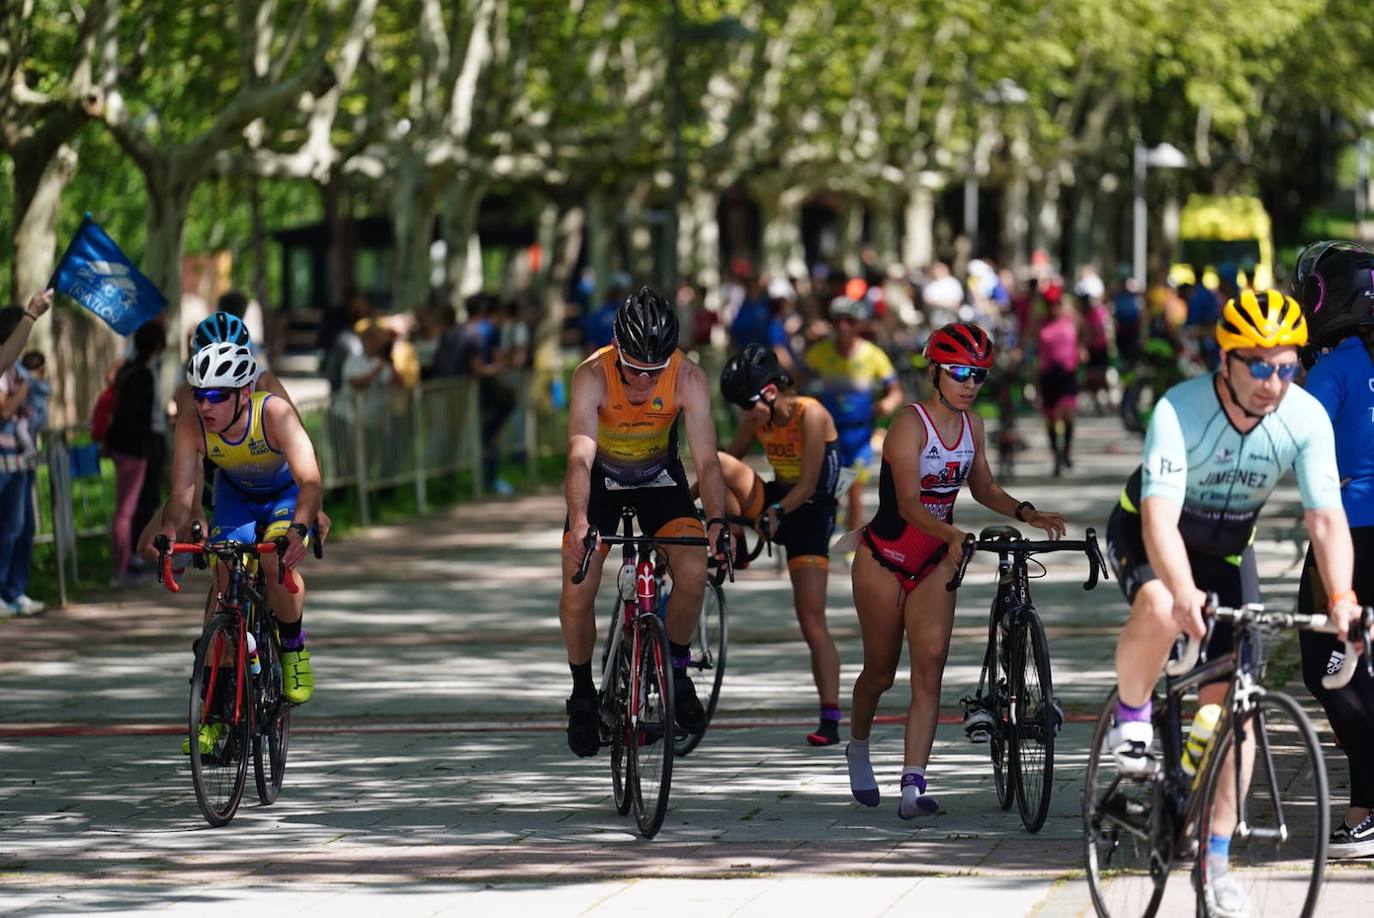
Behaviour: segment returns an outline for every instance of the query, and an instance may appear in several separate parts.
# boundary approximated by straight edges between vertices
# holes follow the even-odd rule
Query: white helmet
[[[248,385],[256,379],[257,366],[250,350],[243,345],[230,342],[217,342],[208,345],[196,352],[187,365],[187,381],[193,388],[240,388]]]

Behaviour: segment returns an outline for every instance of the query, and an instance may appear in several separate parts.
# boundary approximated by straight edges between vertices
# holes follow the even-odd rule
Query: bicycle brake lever
[[[962,554],[955,574],[946,585],[946,591],[951,592],[957,591],[965,574],[967,566],[973,554],[977,538],[971,533],[967,533],[962,545]]]

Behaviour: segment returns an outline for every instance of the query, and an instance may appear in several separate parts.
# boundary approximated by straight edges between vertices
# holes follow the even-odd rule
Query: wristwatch
[[[301,538],[303,540],[307,538],[309,533],[309,528],[305,523],[295,522],[288,528],[295,530]]]
[[[1014,515],[1017,520],[1024,523],[1026,520],[1023,515],[1023,510],[1029,509],[1031,511],[1035,511],[1034,505],[1028,501],[1022,501],[1017,506],[1014,512]]]

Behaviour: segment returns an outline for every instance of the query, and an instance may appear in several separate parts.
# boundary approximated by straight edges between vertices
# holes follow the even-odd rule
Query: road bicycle
[[[976,692],[961,702],[966,712],[966,732],[972,741],[989,744],[997,799],[1004,811],[1016,803],[1023,824],[1030,833],[1038,832],[1048,815],[1052,792],[1055,738],[1062,724],[1062,711],[1054,698],[1050,658],[1044,627],[1031,599],[1029,565],[1034,555],[1062,551],[1083,551],[1089,563],[1089,577],[1082,587],[1091,591],[1107,570],[1092,528],[1087,528],[1084,540],[1026,540],[1015,527],[1000,525],[985,528],[976,540],[971,533],[965,539],[960,566],[946,588],[952,591],[959,587],[975,549],[998,554],[998,584],[989,615],[987,644]]]
[[[644,837],[651,838],[660,830],[669,800],[674,752],[679,732],[675,721],[673,671],[665,625],[658,613],[658,579],[655,574],[656,545],[708,546],[706,538],[634,536],[636,513],[628,507],[621,512],[622,535],[599,535],[593,528],[586,536],[582,563],[571,579],[579,585],[585,578],[598,542],[624,546],[623,562],[617,578],[619,613],[613,616],[599,690],[601,745],[609,746],[615,805],[622,816],[634,810],[637,826]]]
[[[278,799],[284,777],[289,742],[292,706],[284,697],[280,639],[265,596],[264,579],[259,560],[263,554],[282,555],[288,543],[284,535],[269,542],[204,541],[196,524],[190,542],[174,542],[160,535],[153,542],[159,554],[158,577],[169,592],[181,592],[172,569],[173,554],[190,553],[197,567],[203,568],[211,557],[226,570],[226,585],[222,593],[212,584],[208,598],[206,623],[195,646],[188,714],[189,747],[193,786],[201,814],[212,827],[224,826],[236,815],[246,783],[248,757],[252,756],[258,797],[264,806]],[[298,593],[299,585],[285,565],[279,565],[279,581],[291,593]],[[212,726],[213,748],[202,752],[199,739],[202,726]],[[316,558],[323,557],[319,539],[313,541]]]
[[[1205,854],[1210,836],[1224,834],[1234,814],[1235,828],[1230,833],[1229,874],[1239,882],[1255,915],[1312,915],[1323,883],[1330,820],[1327,776],[1320,744],[1312,724],[1294,697],[1265,687],[1264,635],[1292,628],[1334,632],[1326,616],[1266,611],[1262,604],[1248,604],[1237,609],[1218,607],[1214,595],[1208,600],[1208,638],[1215,621],[1232,623],[1236,649],[1208,662],[1200,651],[1208,643],[1190,637],[1181,656],[1167,666],[1163,698],[1154,698],[1151,767],[1145,776],[1119,773],[1106,741],[1118,708],[1115,690],[1106,700],[1093,735],[1082,801],[1088,882],[1096,912],[1103,916],[1152,916],[1159,910],[1171,868],[1190,862],[1198,915],[1215,915],[1208,887],[1215,879]],[[1186,693],[1216,680],[1230,681],[1221,715],[1194,775],[1186,774],[1182,762],[1185,734],[1181,707]],[[1362,658],[1368,668],[1374,609],[1367,609],[1349,637],[1364,640],[1363,656],[1347,641],[1342,668],[1322,678],[1324,687],[1337,690],[1348,682]]]

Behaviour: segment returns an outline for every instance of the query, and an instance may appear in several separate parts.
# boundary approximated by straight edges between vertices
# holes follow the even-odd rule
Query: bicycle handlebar
[[[586,578],[592,556],[599,542],[609,546],[619,544],[640,546],[645,544],[660,545],[676,545],[709,547],[709,541],[706,537],[688,536],[665,537],[645,536],[601,536],[595,528],[590,528],[583,541],[584,554],[581,563],[570,579],[573,585],[580,585]],[[732,561],[729,528],[724,527],[719,543],[725,557],[729,578],[733,583],[734,577]]]
[[[172,557],[178,553],[190,553],[203,559],[210,555],[225,558],[246,554],[258,555],[274,554],[280,557],[287,548],[287,537],[280,536],[270,542],[248,543],[228,541],[209,543],[204,541],[180,542],[172,541],[160,533],[153,542],[159,553],[158,579],[170,593],[179,593],[181,589],[175,578],[172,568]],[[284,586],[289,594],[298,594],[300,587],[292,571],[284,564],[278,564],[278,583]],[[316,558],[322,557],[322,550],[317,543]],[[199,527],[193,527],[193,535],[199,534]]]
[[[1200,660],[1205,661],[1204,648],[1211,636],[1216,621],[1236,622],[1249,621],[1261,626],[1275,628],[1293,628],[1335,634],[1336,628],[1328,615],[1265,611],[1264,604],[1254,603],[1235,608],[1219,606],[1216,594],[1210,594],[1203,612],[1207,627],[1202,639],[1189,635],[1183,652],[1178,659],[1167,664],[1165,670],[1170,677],[1183,676],[1197,666]],[[1351,625],[1344,646],[1344,657],[1341,668],[1335,673],[1324,675],[1321,680],[1323,687],[1329,690],[1339,690],[1348,684],[1361,660],[1365,661],[1366,670],[1374,676],[1374,649],[1371,645],[1374,631],[1374,607],[1364,607],[1360,619]],[[1356,653],[1356,644],[1363,642],[1363,653]]]
[[[1063,551],[1082,551],[1088,559],[1090,569],[1088,578],[1082,586],[1085,591],[1094,589],[1101,578],[1107,578],[1105,561],[1098,545],[1094,529],[1090,527],[1085,530],[1085,538],[1081,540],[1032,540],[1017,538],[978,539],[971,533],[966,535],[962,548],[962,555],[955,574],[946,585],[946,590],[952,592],[958,589],[963,580],[969,563],[976,550],[996,552],[1000,555],[1027,555]]]

